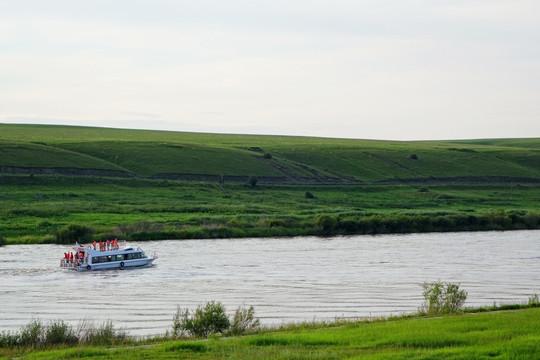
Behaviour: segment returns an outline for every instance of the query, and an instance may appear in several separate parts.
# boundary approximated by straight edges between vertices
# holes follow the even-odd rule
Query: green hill
[[[230,181],[244,181],[250,176],[257,176],[260,182],[275,183],[351,183],[465,181],[483,182],[490,181],[540,181],[540,139],[506,139],[406,142],[278,136],[232,135],[64,126],[0,124],[0,170],[4,173],[34,173],[172,179],[215,180],[222,174]]]

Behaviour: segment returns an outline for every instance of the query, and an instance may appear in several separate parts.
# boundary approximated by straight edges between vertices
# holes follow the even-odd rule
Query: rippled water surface
[[[205,301],[214,300],[222,301],[231,312],[242,303],[254,306],[256,315],[266,324],[340,317],[364,317],[407,313],[417,311],[422,302],[420,283],[427,281],[446,281],[459,283],[469,293],[467,306],[523,302],[532,294],[540,294],[540,231],[516,231],[510,232],[447,233],[320,238],[308,237],[277,239],[202,240],[185,241],[173,240],[140,243],[141,247],[149,253],[155,250],[159,256],[154,267],[134,270],[111,270],[80,273],[58,269],[59,259],[68,248],[56,245],[19,245],[0,248],[0,330],[17,331],[35,317],[44,321],[63,319],[76,327],[80,319],[89,319],[99,324],[111,318],[117,328],[122,326],[132,335],[163,334],[170,326],[177,306],[193,308]]]

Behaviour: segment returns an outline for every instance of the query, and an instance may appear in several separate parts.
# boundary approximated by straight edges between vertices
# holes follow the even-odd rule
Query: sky
[[[525,137],[540,137],[540,1],[536,0],[223,0],[91,0],[0,0],[0,123],[56,124],[216,133],[294,135],[365,139],[418,140]]]

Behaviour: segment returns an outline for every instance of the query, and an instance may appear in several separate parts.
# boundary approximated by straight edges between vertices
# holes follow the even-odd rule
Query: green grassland
[[[0,124],[0,166],[7,167],[46,168],[60,168],[120,170],[142,178],[168,178],[171,174],[182,175],[187,174],[237,176],[259,176],[264,183],[266,177],[291,183],[306,182],[326,183],[331,182],[349,183],[354,182],[371,183],[390,180],[431,179],[471,177],[482,178],[514,178],[540,181],[540,139],[510,139],[466,141],[408,142],[275,136],[209,134],[61,126],[17,125]]]
[[[11,243],[35,243],[53,241],[52,237],[56,231],[69,224],[84,224],[96,230],[96,238],[116,237],[137,240],[175,238],[215,238],[261,236],[325,235],[345,234],[370,234],[395,232],[532,229],[540,227],[538,208],[540,201],[540,184],[490,184],[398,185],[258,185],[254,188],[239,184],[225,184],[224,188],[216,183],[182,182],[178,181],[18,175],[4,175],[0,180],[0,233]],[[306,198],[308,191],[314,198]]]
[[[225,338],[214,337],[207,341],[163,341],[141,346],[125,346],[108,348],[83,346],[72,348],[41,350],[3,350],[5,356],[12,356],[21,359],[169,359],[398,359],[537,359],[540,354],[540,308],[522,310],[440,317],[436,318],[415,317],[373,322],[354,322],[335,327],[311,328],[293,327],[289,330],[266,332],[248,336]]]
[[[509,139],[409,142],[276,136],[232,135],[59,126],[0,124],[0,237],[6,238],[8,243],[29,243],[52,242],[58,230],[70,224],[82,224],[94,230],[96,239],[115,236],[135,240],[177,238],[366,234],[397,232],[533,229],[540,228],[540,139]],[[255,175],[259,180],[256,186],[246,186],[247,179]]]

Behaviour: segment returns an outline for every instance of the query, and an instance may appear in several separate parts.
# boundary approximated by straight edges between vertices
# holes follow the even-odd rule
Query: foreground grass
[[[259,185],[255,187],[227,184],[223,188],[217,183],[192,183],[172,181],[33,176],[5,176],[0,176],[0,234],[10,243],[38,243],[54,241],[54,232],[69,224],[84,224],[96,230],[95,238],[116,237],[131,240],[198,238],[215,238],[353,234],[402,233],[411,232],[534,229],[540,227],[540,214],[537,207],[540,202],[540,185],[529,184],[523,185],[504,184],[476,185],[457,184],[449,185],[353,185],[344,186],[287,185]],[[305,198],[308,191],[314,198]]]
[[[232,338],[212,338],[207,341],[166,341],[140,346],[131,346],[110,348],[96,347],[80,347],[41,351],[4,351],[1,355],[27,359],[200,359],[402,359],[537,359],[540,354],[540,308],[522,310],[450,316],[434,318],[416,317],[367,323],[363,322],[352,322],[338,327],[312,328],[294,327],[290,330],[267,332],[249,336]]]

